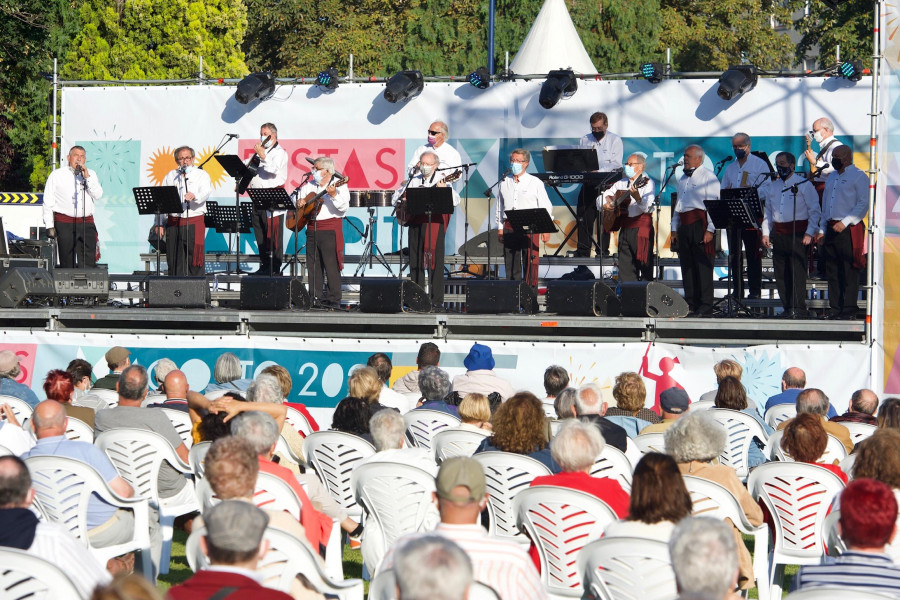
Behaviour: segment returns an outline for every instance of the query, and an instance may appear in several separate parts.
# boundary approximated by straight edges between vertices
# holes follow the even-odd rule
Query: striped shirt
[[[826,559],[825,564],[805,566],[800,569],[793,579],[792,589],[803,589],[821,586],[829,586],[858,589],[870,592],[889,595],[895,597],[900,596],[900,567],[894,564],[889,556],[883,554],[849,551],[837,557]]]

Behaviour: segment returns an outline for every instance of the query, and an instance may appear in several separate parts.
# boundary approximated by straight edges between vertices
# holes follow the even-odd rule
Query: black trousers
[[[740,300],[744,297],[745,287],[749,288],[749,294],[761,296],[762,260],[758,249],[760,241],[757,230],[737,229],[730,229],[728,233],[729,263],[729,271],[732,275],[733,294]],[[746,255],[747,271],[747,286],[744,285],[743,272],[743,256]],[[742,243],[746,253],[740,252]]]
[[[168,275],[182,277],[187,276],[196,277],[205,276],[205,257],[199,266],[192,265],[195,232],[193,227],[189,225],[166,225],[166,244],[167,270]]]
[[[701,220],[689,225],[681,224],[677,231],[678,253],[682,274],[685,298],[693,312],[705,312],[713,307],[713,258],[706,253],[703,238],[706,230]]]
[[[314,301],[317,301],[324,296],[330,302],[339,303],[342,297],[340,268],[338,262],[336,236],[334,231],[326,230],[317,231],[313,222],[307,226],[307,239],[306,248],[309,273],[308,278],[309,289]]]
[[[77,221],[72,223],[65,223],[55,219],[54,226],[57,238],[57,248],[60,268],[91,268],[96,266],[97,231],[94,223]]]
[[[770,237],[773,248],[773,266],[777,289],[783,306],[785,310],[795,309],[804,312],[807,308],[807,292],[806,288],[808,267],[808,246],[803,246],[802,241],[805,231],[800,231],[796,234],[781,234],[773,232]]]
[[[424,289],[426,285],[426,273],[427,259],[425,250],[428,240],[428,224],[411,224],[408,229],[410,257],[410,279]],[[430,299],[433,307],[437,307],[443,304],[444,294],[445,229],[442,223],[437,227],[437,233],[434,239],[435,248],[434,253],[434,268],[430,270],[430,276],[427,281],[430,286]]]
[[[257,243],[260,260],[260,271],[268,275],[276,275],[280,273],[283,262],[283,243],[284,215],[269,218],[269,211],[252,211],[252,225]]]
[[[527,235],[506,229],[503,237],[504,259],[507,279],[520,281],[524,278],[526,282],[533,287],[537,287],[539,235]]]
[[[580,190],[576,209],[577,223],[578,227],[576,256],[589,257],[591,253],[593,239],[599,239],[599,245],[604,254],[608,252],[611,236],[608,232],[598,232],[601,228],[596,201],[597,196],[600,192],[595,185],[585,184]]]
[[[860,270],[853,267],[853,253],[850,230],[846,228],[840,233],[835,232],[830,225],[826,227],[824,243],[825,266],[828,285],[829,305],[832,312],[838,312],[846,314],[855,314],[858,310],[858,297]]]
[[[638,260],[638,251],[639,247],[638,236],[639,228],[624,228],[619,230],[618,245],[618,273],[620,282],[643,281],[653,281],[653,249],[654,233],[651,227],[647,258],[647,262],[643,263]]]

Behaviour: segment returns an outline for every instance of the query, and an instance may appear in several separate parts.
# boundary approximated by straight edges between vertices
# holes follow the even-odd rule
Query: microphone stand
[[[190,218],[190,203],[186,200],[186,196],[188,193],[188,186],[187,169],[182,166],[181,171],[184,189],[184,195],[182,198],[186,206],[187,219],[181,219],[180,231],[181,233],[179,242],[185,244],[185,256],[192,254],[188,251],[187,236],[189,229],[188,223]],[[184,270],[187,275],[190,275],[191,266],[190,261]],[[204,258],[204,276],[205,274],[205,256]]]
[[[220,150],[230,141],[237,136],[232,136],[231,134],[227,134],[226,139],[219,144],[219,146],[196,168],[203,169],[204,165],[208,163],[214,156],[218,155]]]
[[[666,176],[654,199],[654,203],[656,207],[656,230],[655,234],[656,238],[656,263],[655,267],[657,280],[663,280],[662,269],[660,265],[660,249],[658,236],[659,232],[659,219],[661,211],[661,206],[660,199],[663,192],[680,163],[676,163],[666,168]],[[673,204],[672,210],[675,209]]]
[[[399,260],[398,279],[402,280],[404,267],[403,262],[403,229],[409,227],[408,223],[400,226],[399,235]],[[412,181],[419,169],[418,166],[411,168],[409,177],[404,182],[398,196],[398,204],[404,201],[404,196]],[[409,269],[411,278],[411,249],[408,248],[410,262],[406,264]],[[397,208],[395,205],[394,214],[396,215]],[[372,235],[375,235],[373,230]],[[369,228],[367,226],[367,233]],[[424,175],[423,182],[424,184]],[[407,240],[408,242],[408,233]]]
[[[791,259],[793,258],[793,246],[796,242],[797,233],[796,229],[797,225],[796,212],[796,206],[797,194],[799,183],[785,188],[781,191],[782,194],[787,191],[791,191],[793,196],[792,228],[791,251]],[[797,307],[796,287],[795,278],[799,275],[794,270],[793,260],[791,260],[791,287],[792,309],[796,315]]]
[[[296,277],[299,260],[299,254],[298,241],[297,239],[299,231],[294,231],[293,239],[294,257],[291,266],[291,276],[292,278]],[[308,182],[311,172],[307,172],[302,179],[300,184],[291,192],[290,197],[296,212],[297,208],[297,200],[300,189]]]
[[[469,233],[468,204],[469,198],[468,194],[469,174],[469,169],[477,163],[465,163],[454,167],[437,168],[436,171],[444,171],[458,169],[464,169],[464,190],[465,194],[464,203],[464,243],[463,248],[464,258],[464,262],[458,273],[465,273],[471,275],[475,275],[470,270],[468,264],[468,249]]]
[[[492,279],[492,255],[491,251],[492,231],[492,219],[490,201],[493,196],[492,190],[496,187],[511,173],[511,169],[507,169],[496,182],[484,191],[484,195],[488,200],[488,213],[487,217],[488,227],[488,233],[487,244],[488,258],[486,279]],[[502,225],[502,217],[498,216],[498,232]]]

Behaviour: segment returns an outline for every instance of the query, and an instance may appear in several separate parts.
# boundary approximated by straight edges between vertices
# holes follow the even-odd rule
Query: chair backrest
[[[663,541],[626,537],[611,537],[595,541],[583,548],[577,559],[578,571],[583,574],[584,589],[600,600],[671,600],[677,596],[676,584],[667,544]]]
[[[483,440],[484,438],[489,436],[490,432],[486,430],[482,433],[469,430],[463,430],[462,429],[445,429],[436,433],[432,440],[432,447],[434,451],[435,458],[438,463],[449,458],[463,456],[471,456]]]
[[[350,483],[351,473],[361,461],[375,454],[373,445],[355,435],[336,431],[320,431],[311,434],[304,439],[303,453],[308,463],[313,467],[332,498],[346,510],[359,514],[361,510],[356,502],[353,488]]]
[[[204,463],[205,457],[211,446],[212,442],[207,442],[205,441],[192,445],[189,451],[189,462],[191,469],[196,479],[203,478],[205,470]]]
[[[30,419],[34,409],[25,401],[13,396],[0,394],[0,405],[4,404],[8,404],[12,410],[16,418],[20,425],[24,425],[25,421]]]
[[[576,567],[576,559],[580,551],[589,543],[601,537],[607,525],[617,519],[615,512],[605,502],[587,492],[553,486],[536,486],[520,491],[513,502],[518,525],[536,545],[541,564],[541,578],[546,589],[552,593],[581,597],[582,579]]]
[[[122,477],[134,487],[136,494],[148,499],[155,506],[159,499],[158,480],[159,471],[164,461],[174,468],[184,473],[191,473],[190,466],[183,463],[167,440],[155,432],[130,428],[108,430],[99,434],[95,440],[95,445],[106,453]]]
[[[782,422],[792,418],[797,414],[795,403],[787,403],[773,406],[766,411],[764,417],[765,422],[771,427],[776,428]]]
[[[3,546],[0,550],[0,589],[3,600],[81,600],[81,595],[74,584],[57,565],[24,551]],[[71,565],[74,569],[78,565]]]
[[[749,454],[750,446],[756,438],[765,443],[768,437],[762,426],[750,415],[736,410],[712,408],[708,412],[716,421],[723,425],[728,435],[724,451],[719,456],[719,463],[732,467],[739,479],[745,479],[749,472]]]
[[[286,405],[285,407],[287,411],[285,419],[290,426],[301,436],[305,438],[314,431],[312,426],[306,417],[301,412],[294,408]]]
[[[790,462],[771,462],[755,467],[748,479],[748,488],[755,499],[761,499],[772,516],[774,524],[773,532],[774,550],[783,556],[805,559],[820,557],[823,551],[823,541],[824,519],[835,496],[843,489],[844,485],[840,478],[825,468],[804,463]]]
[[[643,455],[650,452],[665,453],[664,438],[664,433],[661,432],[657,433],[641,433],[633,439]]]
[[[711,400],[700,400],[689,403],[689,410],[694,411],[707,410],[715,408],[715,399]]]
[[[397,600],[396,589],[396,576],[393,569],[386,569],[381,571],[371,580],[368,595],[368,600]],[[485,584],[476,581],[470,586],[467,596],[468,600],[500,600],[500,597],[494,589]]]
[[[850,437],[854,445],[867,438],[873,434],[876,430],[876,426],[864,423],[848,422],[841,422],[840,424],[847,428],[850,434]]]
[[[803,590],[795,591],[785,596],[785,600],[845,600],[850,596],[855,600],[884,600],[887,596],[880,594],[869,592],[856,588],[851,588],[835,586],[816,586]]]
[[[700,477],[684,474],[683,479],[692,501],[692,515],[697,516],[706,516],[721,519],[730,519],[735,526],[743,533],[749,534],[755,527],[750,524],[737,498],[725,487],[715,482]]]
[[[819,461],[823,463],[832,464],[839,463],[847,457],[846,449],[841,441],[832,434],[828,434],[828,438],[825,451]],[[769,438],[767,442],[766,450],[771,459],[786,462],[792,462],[795,460],[784,451],[781,445],[781,440],[783,436],[784,430],[779,430],[774,432]]]
[[[119,400],[118,394],[115,390],[111,390],[99,388],[92,388],[88,394],[99,398],[107,404],[110,409],[118,406]]]
[[[243,393],[237,389],[229,390],[231,389],[218,389],[203,394],[208,400],[212,401],[222,397],[227,393],[232,392]]]
[[[87,423],[75,417],[68,417],[68,422],[65,434],[65,437],[70,440],[77,441],[83,441],[92,444],[94,436],[92,427]]]
[[[633,472],[633,466],[624,453],[608,444],[604,448],[603,452],[597,458],[591,469],[590,476],[600,478],[606,477],[618,481],[624,490],[630,492]]]
[[[162,407],[160,408],[169,419],[178,433],[186,447],[190,449],[193,444],[192,429],[193,425],[191,421],[189,413],[175,409]]]
[[[299,521],[302,509],[300,499],[288,483],[275,475],[261,471],[258,475],[253,498],[256,505],[262,509],[286,511]]]
[[[293,450],[283,434],[280,434],[276,442],[275,452],[279,454],[286,459],[298,465],[305,464],[305,461],[301,460]]]
[[[418,409],[407,412],[404,417],[407,428],[406,432],[408,440],[414,445],[428,450],[432,450],[432,439],[437,432],[444,430],[458,427],[461,421],[458,417],[445,412],[426,409]]]
[[[552,474],[545,465],[530,457],[506,452],[482,452],[472,456],[482,464],[485,473],[487,490],[489,494],[488,510],[489,516],[489,533],[495,536],[513,540],[527,545],[527,538],[519,532],[513,502],[518,493],[528,488],[535,477]]]
[[[829,556],[837,556],[847,551],[846,544],[842,538],[837,527],[840,518],[841,510],[832,510],[825,518],[823,527],[827,552]]]

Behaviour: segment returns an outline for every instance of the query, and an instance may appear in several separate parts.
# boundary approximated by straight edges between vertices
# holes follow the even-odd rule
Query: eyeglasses
[[[177,158],[177,161],[180,162],[193,159],[193,156],[189,155],[185,155]]]
[[[439,135],[443,133],[442,131],[437,131],[429,130],[426,132],[430,135],[435,136]]]
[[[642,164],[643,163],[635,162],[627,162],[626,165],[629,166],[638,166]]]

